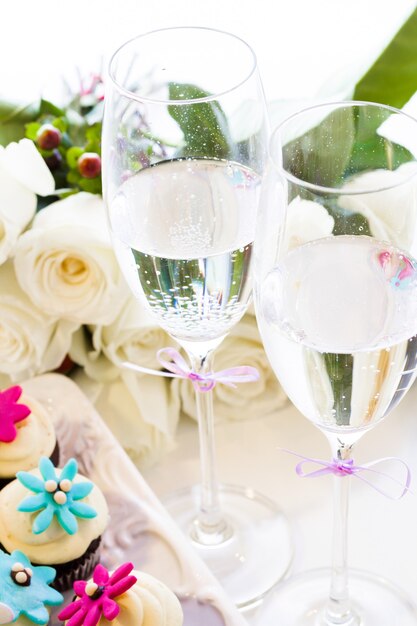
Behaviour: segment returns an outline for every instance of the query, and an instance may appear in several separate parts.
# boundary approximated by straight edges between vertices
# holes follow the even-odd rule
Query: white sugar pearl
[[[91,597],[97,591],[98,587],[99,586],[95,583],[91,581],[89,582],[88,582],[85,588],[85,593],[89,596]]]
[[[23,570],[24,568],[23,564],[22,564],[19,562],[15,562],[12,566],[11,571],[14,572],[18,572]]]
[[[34,576],[33,575],[33,570],[31,568],[27,567],[26,566],[25,570],[30,577]]]
[[[60,505],[66,504],[67,498],[66,494],[62,491],[58,491],[54,494],[53,498],[56,503]]]
[[[23,584],[27,582],[28,578],[27,574],[23,571],[19,571],[18,573],[17,571],[15,578],[17,583]]]
[[[47,492],[52,493],[55,491],[56,491],[57,487],[58,486],[56,481],[52,480],[47,480],[45,483],[45,488]]]
[[[63,479],[59,484],[60,489],[65,492],[69,492],[71,490],[72,486],[72,481],[71,481],[68,479]]]

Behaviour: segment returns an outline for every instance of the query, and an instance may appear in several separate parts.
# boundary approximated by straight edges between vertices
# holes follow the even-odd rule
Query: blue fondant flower
[[[39,463],[39,468],[42,479],[29,472],[19,471],[16,475],[18,480],[28,489],[37,495],[25,497],[18,507],[19,511],[32,513],[40,511],[33,521],[32,530],[34,534],[40,534],[48,528],[54,517],[68,534],[75,534],[78,529],[77,517],[87,519],[96,517],[97,513],[92,507],[79,501],[87,496],[93,488],[91,481],[73,482],[78,470],[78,464],[74,458],[70,459],[57,477],[54,465],[48,458],[42,457]]]
[[[2,614],[6,617],[8,609],[13,617],[9,622],[14,622],[21,614],[36,624],[40,625],[47,624],[49,620],[49,613],[46,607],[62,604],[64,597],[58,592],[49,586],[55,578],[55,569],[45,566],[34,566],[22,552],[16,550],[9,555],[0,550],[0,602]],[[4,621],[0,623],[9,623]]]

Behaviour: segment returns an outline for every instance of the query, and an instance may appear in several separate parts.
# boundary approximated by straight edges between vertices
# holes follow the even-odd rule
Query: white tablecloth
[[[248,421],[217,424],[216,432],[218,451],[219,474],[222,481],[253,487],[277,501],[288,515],[293,527],[296,549],[292,573],[330,565],[332,517],[332,478],[328,476],[317,479],[300,479],[293,471],[298,459],[277,450],[280,446],[309,456],[331,460],[326,438],[290,404],[275,416],[265,417],[259,415]],[[398,456],[408,463],[414,477],[412,485],[413,491],[397,502],[388,499],[353,477],[351,495],[349,564],[353,567],[364,569],[377,573],[394,582],[405,590],[417,601],[417,386],[415,384],[403,401],[386,420],[364,436],[357,446],[355,462],[362,463],[386,456]],[[195,481],[199,475],[197,429],[192,421],[183,423],[180,429],[177,448],[155,467],[142,474],[159,497]]]

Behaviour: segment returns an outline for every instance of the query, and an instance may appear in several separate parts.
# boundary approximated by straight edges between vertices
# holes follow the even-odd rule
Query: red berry
[[[50,150],[54,149],[58,147],[61,141],[62,135],[58,128],[55,127],[51,124],[45,124],[40,127],[37,133],[37,143],[40,148],[44,150]]]
[[[101,160],[99,155],[95,153],[86,152],[79,157],[77,164],[78,170],[82,177],[91,179],[96,177],[100,174],[101,170]]]

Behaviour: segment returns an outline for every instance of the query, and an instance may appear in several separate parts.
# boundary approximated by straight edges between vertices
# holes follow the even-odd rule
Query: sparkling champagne
[[[273,367],[290,398],[303,414],[323,428],[356,430],[366,428],[382,418],[397,404],[413,381],[416,373],[417,334],[417,262],[402,251],[387,244],[365,236],[338,236],[317,240],[299,247],[288,253],[281,263],[269,273],[261,285],[258,301],[260,326],[266,351]]]
[[[161,163],[143,170],[130,178],[122,185],[110,207],[110,222],[118,258],[130,286],[137,297],[145,299],[158,324],[178,339],[186,341],[206,341],[224,336],[245,312],[251,293],[252,246],[260,179],[252,170],[232,162],[203,159],[179,159]]]

